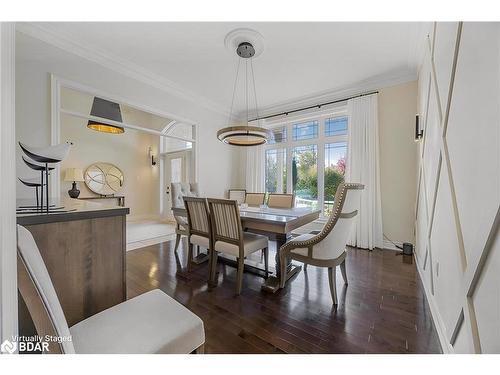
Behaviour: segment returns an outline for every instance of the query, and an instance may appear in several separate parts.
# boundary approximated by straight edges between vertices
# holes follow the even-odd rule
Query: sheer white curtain
[[[247,192],[264,192],[265,167],[264,154],[264,150],[262,146],[253,146],[251,147],[246,147],[246,187]]]
[[[376,94],[348,100],[348,115],[349,119],[346,176],[346,182],[356,182],[364,184],[365,188],[361,195],[360,207],[355,226],[349,244],[356,247],[372,249],[383,245],[383,237],[381,207],[379,156],[378,111],[378,98]]]

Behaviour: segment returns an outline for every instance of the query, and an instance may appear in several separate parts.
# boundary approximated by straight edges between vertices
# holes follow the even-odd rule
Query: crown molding
[[[203,96],[198,95],[181,87],[177,84],[136,64],[108,53],[94,46],[82,43],[78,43],[71,39],[71,35],[62,35],[53,30],[49,27],[29,22],[18,22],[15,27],[17,31],[66,51],[119,73],[143,83],[161,90],[171,95],[197,104],[209,110],[225,116],[229,116],[229,109],[218,104]]]
[[[397,85],[417,80],[417,71],[406,69],[395,73],[376,76],[366,80],[334,90],[329,90],[306,96],[290,101],[283,101],[263,108],[259,108],[259,115],[264,116],[308,106],[311,106],[323,102],[339,100],[344,98],[362,93],[378,90],[383,88]],[[241,118],[246,117],[246,113],[240,112],[234,117]]]

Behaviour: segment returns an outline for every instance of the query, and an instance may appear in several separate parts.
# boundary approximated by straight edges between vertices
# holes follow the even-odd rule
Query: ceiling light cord
[[[257,118],[261,117],[259,115],[259,114],[257,98],[256,88],[254,71],[253,66],[253,57],[251,57],[250,60],[251,71],[253,84],[254,93],[255,103],[255,107]]]
[[[248,59],[246,59],[245,62],[245,92],[246,110],[246,121],[248,126],[249,118],[249,113],[248,94]]]
[[[232,118],[233,109],[237,85],[239,74],[241,60],[242,59],[238,58],[238,62],[236,75],[233,89],[232,98],[229,116],[228,121],[228,126],[230,126]]]

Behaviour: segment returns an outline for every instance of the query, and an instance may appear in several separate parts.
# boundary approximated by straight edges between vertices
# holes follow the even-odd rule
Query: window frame
[[[325,166],[325,145],[330,143],[343,142],[348,143],[348,134],[327,136],[325,134],[325,126],[326,120],[337,117],[348,117],[347,111],[347,107],[345,105],[320,113],[313,113],[301,116],[290,117],[285,120],[268,121],[264,124],[267,128],[272,129],[285,126],[287,133],[286,142],[267,144],[263,146],[264,151],[264,155],[267,150],[280,149],[285,149],[286,157],[286,169],[291,172],[287,174],[286,191],[295,194],[292,190],[292,177],[291,179],[293,149],[298,146],[317,145],[318,203],[318,207],[321,211],[320,216],[323,217],[324,205],[324,188]],[[293,125],[314,120],[318,120],[318,137],[313,139],[299,140],[293,140]],[[263,177],[265,186],[265,172]],[[347,134],[349,130],[349,118],[348,125]]]

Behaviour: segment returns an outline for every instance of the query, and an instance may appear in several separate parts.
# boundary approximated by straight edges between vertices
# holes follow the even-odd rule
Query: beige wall
[[[107,93],[111,96],[121,97],[125,102],[150,107],[162,112],[172,113],[179,117],[188,119],[198,125],[197,137],[200,141],[197,150],[199,154],[197,179],[201,189],[207,196],[222,197],[227,189],[236,184],[236,178],[233,174],[236,150],[221,143],[216,137],[216,132],[227,120],[226,116],[204,108],[194,101],[179,97],[157,88],[123,75],[115,71],[18,32],[16,36],[16,141],[21,141],[34,146],[47,146],[51,141],[50,73],[77,82]],[[20,177],[31,177],[34,173],[22,162],[20,148],[16,147],[16,173]],[[18,182],[16,187],[18,198],[33,198],[33,192]],[[217,168],[217,175],[214,179],[214,168]]]
[[[64,173],[67,168],[80,168],[84,170],[92,164],[98,162],[105,162],[113,164],[122,170],[124,177],[123,189],[117,194],[126,196],[126,204],[130,209],[130,218],[159,217],[159,208],[158,197],[159,175],[158,171],[159,165],[152,166],[148,157],[147,151],[150,146],[155,147],[160,137],[131,129],[126,129],[125,133],[120,135],[97,132],[86,128],[86,120],[66,115],[61,115],[61,141],[70,141],[74,143],[68,157],[61,163],[61,179],[64,180]],[[146,122],[150,117],[137,111],[134,113],[122,113],[123,120],[128,123]],[[82,181],[79,185],[82,197],[95,196]],[[61,186],[61,196],[65,196],[71,187],[71,183],[62,181]]]
[[[414,217],[417,176],[417,146],[414,140],[415,115],[417,111],[417,82],[413,81],[379,90],[379,124],[381,192],[383,226],[384,234],[398,244],[405,242],[414,243]],[[241,150],[237,159],[240,168],[234,171],[238,182],[234,187],[245,188],[246,161],[245,150]],[[390,242],[384,240],[384,247],[395,248]]]
[[[380,153],[380,171],[383,231],[386,236],[397,243],[402,242],[409,242],[414,243],[414,215],[417,178],[417,145],[414,141],[415,117],[417,110],[417,81],[385,88],[379,90],[379,131]],[[383,242],[386,247],[390,246],[387,242]]]

